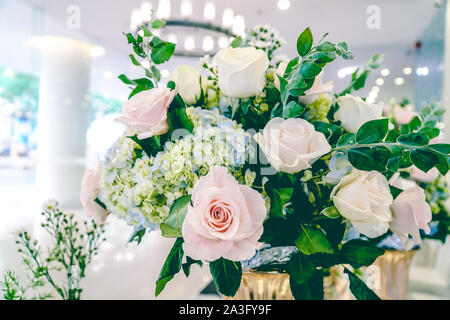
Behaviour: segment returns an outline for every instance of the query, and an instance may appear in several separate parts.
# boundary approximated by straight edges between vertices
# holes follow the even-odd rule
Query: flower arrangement
[[[365,66],[355,71],[348,87],[342,93],[333,93],[333,83],[322,83],[321,76],[325,66],[340,57],[347,60],[354,58],[345,41],[335,44],[326,40],[327,35],[315,43],[309,27],[301,33],[297,42],[298,56],[289,59],[275,54],[284,41],[270,25],[252,28],[246,38],[236,37],[230,47],[220,50],[214,58],[205,57],[200,63],[201,71],[189,66],[179,66],[174,71],[167,86],[162,86],[158,66],[172,58],[175,45],[156,36],[154,30],[165,26],[163,21],[155,20],[143,26],[137,35],[125,35],[134,52],[129,57],[135,66],[143,66],[139,60],[146,59],[149,63],[143,67],[146,77],[133,80],[122,74],[119,78],[133,90],[119,120],[127,126],[127,131],[112,148],[97,173],[89,171],[83,183],[83,200],[89,213],[118,215],[137,230],[133,240],[140,241],[146,232],[159,229],[163,236],[176,239],[156,283],[156,296],[181,269],[188,276],[191,265],[207,263],[219,292],[226,296],[234,296],[240,286],[243,267],[265,269],[276,268],[290,274],[290,290],[296,299],[323,299],[323,280],[330,267],[337,265],[368,266],[384,253],[375,240],[391,231],[408,240],[416,241],[420,229],[427,231],[432,214],[424,192],[419,186],[412,191],[391,184],[392,178],[414,166],[426,173],[435,168],[444,176],[449,170],[450,145],[429,142],[440,134],[435,119],[443,114],[440,109],[429,107],[400,127],[390,125],[390,118],[383,116],[383,106],[371,103],[354,94],[363,87],[368,76],[383,60],[383,55],[374,55]],[[347,269],[353,293],[359,299],[378,298],[357,275]],[[351,227],[359,232],[359,237],[349,240],[346,234]]]

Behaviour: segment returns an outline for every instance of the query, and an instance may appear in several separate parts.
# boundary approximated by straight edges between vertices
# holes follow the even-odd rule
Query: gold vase
[[[372,288],[379,297],[384,300],[403,300],[407,299],[410,266],[416,251],[404,251],[386,250],[385,254],[377,259],[372,266],[368,267],[362,269],[363,273],[363,277],[367,285]],[[333,267],[330,272],[330,277],[326,278],[324,282],[325,294],[326,299],[333,300],[353,300],[355,299],[350,290],[348,279],[343,275],[343,270],[338,267]]]
[[[249,269],[244,269],[243,272],[241,285],[236,294],[231,300],[295,300],[290,289],[289,279],[289,274],[273,271],[256,271]]]

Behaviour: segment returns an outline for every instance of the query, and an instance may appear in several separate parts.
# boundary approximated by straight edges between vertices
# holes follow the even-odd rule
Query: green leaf
[[[410,157],[412,162],[416,166],[421,170],[425,172],[427,172],[440,163],[439,159],[433,152],[421,149],[414,149],[416,150],[412,150]]]
[[[136,137],[138,136],[130,136],[129,138],[132,140],[142,148],[146,153],[149,157],[155,156],[158,152],[162,150],[161,142],[159,136],[154,136],[150,138],[141,140]]]
[[[136,58],[133,54],[130,54],[129,56],[131,61],[133,64],[133,65],[137,66],[141,66],[141,64]]]
[[[426,145],[429,143],[429,139],[427,135],[426,134],[421,132],[416,132],[418,133],[412,133],[404,135],[402,135],[398,137],[397,142],[405,145],[414,146],[421,146]]]
[[[311,49],[313,44],[313,36],[310,29],[306,28],[300,35],[297,41],[297,50],[299,55],[303,57],[307,55]]]
[[[153,62],[158,65],[167,62],[172,56],[174,54],[176,45],[174,43],[168,42],[164,42],[160,44],[159,44],[155,47],[152,48],[151,57]]]
[[[303,253],[307,255],[318,253],[327,253],[331,254],[335,252],[332,249],[331,245],[325,235],[322,231],[316,228],[306,227],[302,225],[302,231],[297,239],[296,238],[295,244],[299,250]]]
[[[297,284],[301,284],[305,282],[312,277],[316,269],[312,259],[305,255],[300,252],[298,252],[292,256],[287,266],[287,270],[292,280]]]
[[[287,119],[292,118],[296,118],[300,116],[305,110],[305,108],[303,107],[298,103],[294,101],[290,101],[283,109],[283,118]]]
[[[446,155],[450,155],[450,144],[430,144],[432,145],[428,145],[428,149],[429,148],[442,154]]]
[[[184,242],[182,238],[178,238],[175,242],[163,266],[158,279],[156,282],[155,296],[159,296],[164,289],[167,283],[174,278],[175,275],[181,270],[184,253],[182,246]]]
[[[293,277],[290,277],[290,285],[291,291],[293,295],[296,300],[324,300],[324,290],[323,286],[324,280],[323,274],[320,272],[315,272],[315,274],[305,282],[300,284],[296,283]]]
[[[153,35],[151,31],[146,27],[148,26],[142,25],[141,28],[143,31],[145,37],[151,37]]]
[[[363,266],[368,266],[372,265],[379,256],[383,255],[385,251],[382,249],[372,245],[367,241],[357,239],[351,240],[345,243],[341,249],[341,253],[349,264],[350,264],[355,268],[359,268]]]
[[[168,121],[170,129],[169,136],[175,129],[186,129],[189,134],[193,132],[194,127],[192,123],[189,119],[186,113],[186,106],[183,100],[179,94],[177,94],[172,102],[168,112]]]
[[[242,47],[242,46],[244,42],[243,38],[241,36],[237,36],[231,43],[231,47],[233,48],[237,48]]]
[[[345,274],[346,272],[349,276],[350,284],[350,289],[357,300],[381,300],[362,280],[353,273],[347,269],[345,267]]]
[[[162,20],[157,19],[152,22],[152,28],[154,29],[158,29],[163,28],[166,24],[166,22]]]
[[[121,74],[118,78],[124,83],[128,85],[135,85],[135,83],[126,76],[127,75]]]
[[[375,170],[381,172],[385,170],[388,161],[392,155],[389,149],[385,147],[359,147],[353,148],[348,151],[348,156],[349,160],[353,167],[360,170],[366,171],[370,171]]]
[[[331,52],[336,50],[336,48],[334,44],[328,41],[325,41],[316,47],[317,50],[323,52]]]
[[[134,34],[128,33],[124,35],[127,37],[128,44],[131,44],[136,43],[136,40],[133,35]]]
[[[139,229],[134,232],[129,241],[129,243],[136,242],[139,244],[143,241],[142,240],[146,233],[146,229]]]
[[[339,147],[352,145],[356,143],[356,135],[353,133],[347,133],[341,137],[338,142],[337,145]]]
[[[242,277],[242,270],[241,263],[221,258],[217,260],[210,263],[210,271],[219,292],[228,297],[233,297],[236,293],[240,286]]]
[[[195,260],[189,257],[186,257],[186,263],[185,263],[182,265],[183,271],[187,278],[188,276],[189,278],[191,266],[195,264],[199,265],[201,268],[203,264],[202,261]]]
[[[187,207],[191,200],[191,196],[189,195],[180,198],[176,200],[172,206],[168,216],[164,222],[160,226],[163,237],[174,238],[182,237],[182,228],[185,217],[187,213]]]
[[[312,53],[311,57],[317,64],[328,63],[334,61],[336,58],[336,54],[333,52],[317,52],[313,54]]]
[[[302,64],[299,70],[299,73],[306,79],[312,79],[319,75],[322,70],[322,69],[318,64],[314,63],[305,63],[303,64]]]
[[[382,142],[388,133],[389,118],[374,120],[367,122],[361,126],[357,133],[356,137],[356,141],[361,144],[366,144]]]
[[[337,143],[343,132],[342,128],[334,124],[317,121],[313,122],[314,128],[315,126],[316,131],[322,132],[325,136],[330,144],[333,145]]]
[[[340,217],[341,216],[339,212],[336,207],[332,206],[331,206],[322,210],[320,214],[321,214],[331,219],[336,219]]]

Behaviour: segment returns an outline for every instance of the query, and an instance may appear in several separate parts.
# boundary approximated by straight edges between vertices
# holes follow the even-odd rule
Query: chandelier
[[[133,33],[139,32],[139,28],[142,24],[150,21],[153,11],[159,19],[163,19],[167,22],[165,28],[161,29],[157,35],[166,40],[177,44],[176,55],[181,56],[201,57],[207,55],[213,55],[220,49],[228,46],[231,40],[237,36],[245,36],[245,18],[241,15],[236,15],[232,8],[225,8],[220,14],[217,10],[214,2],[210,1],[201,4],[201,6],[194,8],[193,1],[189,0],[174,1],[168,0],[154,0],[155,6],[149,1],[143,2],[140,7],[133,10],[131,16],[130,28]]]

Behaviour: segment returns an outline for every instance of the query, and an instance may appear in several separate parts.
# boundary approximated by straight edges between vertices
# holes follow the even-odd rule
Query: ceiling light
[[[90,54],[92,58],[98,58],[103,56],[106,54],[106,50],[103,47],[99,46],[95,46],[90,49]]]
[[[142,19],[143,22],[150,22],[152,18],[152,4],[149,2],[143,2],[141,5],[140,12]]]
[[[279,9],[284,11],[285,10],[289,9],[291,4],[289,0],[279,0],[277,4],[277,6]]]
[[[185,50],[189,51],[193,51],[195,48],[195,41],[194,37],[190,36],[186,37],[186,38],[184,42],[184,46]]]
[[[183,3],[182,1],[180,9],[181,11],[181,15],[185,18],[190,18],[188,17],[192,16],[193,10],[192,4],[190,0],[183,0]]]
[[[208,52],[213,50],[214,48],[214,38],[213,40],[212,36],[205,36],[203,40],[203,50]]]
[[[229,44],[229,38],[225,36],[221,36],[220,38],[219,36],[218,44],[219,48],[224,49],[222,48],[226,48]]]
[[[232,27],[234,19],[234,13],[232,9],[231,8],[228,8],[224,9],[222,20],[222,25],[227,28]]]
[[[417,67],[416,74],[419,76],[427,76],[429,74],[429,70],[428,67],[419,67],[418,69]]]
[[[104,77],[107,79],[112,79],[114,76],[113,72],[109,71],[107,71],[104,73]]]
[[[171,10],[171,5],[170,0],[160,0],[157,12],[157,17],[161,19],[166,19],[170,18]]]
[[[349,67],[345,67],[340,69],[337,74],[340,79],[345,78],[347,76],[352,74],[356,71],[357,67],[353,66]]]
[[[397,77],[394,81],[395,84],[398,85],[403,85],[405,82],[404,78],[400,77]]]
[[[214,20],[216,16],[216,11],[215,6],[213,2],[207,2],[204,7],[204,18],[207,20]]]
[[[162,69],[164,70],[161,70],[161,76],[164,78],[168,78],[170,75],[170,71],[166,69]]]
[[[232,31],[236,34],[243,37],[245,36],[245,21],[243,16],[242,15],[239,15],[235,16],[232,28]]]
[[[381,75],[386,77],[387,76],[390,74],[390,70],[386,68],[385,68],[381,70]]]
[[[380,78],[379,77],[376,81],[376,85],[378,86],[382,86],[384,83],[384,79]]]
[[[137,30],[138,26],[142,24],[143,20],[140,9],[134,9],[132,12],[131,18],[130,29],[133,31]]]
[[[177,44],[178,42],[177,36],[174,34],[169,34],[168,37],[167,41],[172,43]]]
[[[403,69],[403,73],[406,75],[410,75],[412,72],[412,68],[408,67],[406,67]]]

